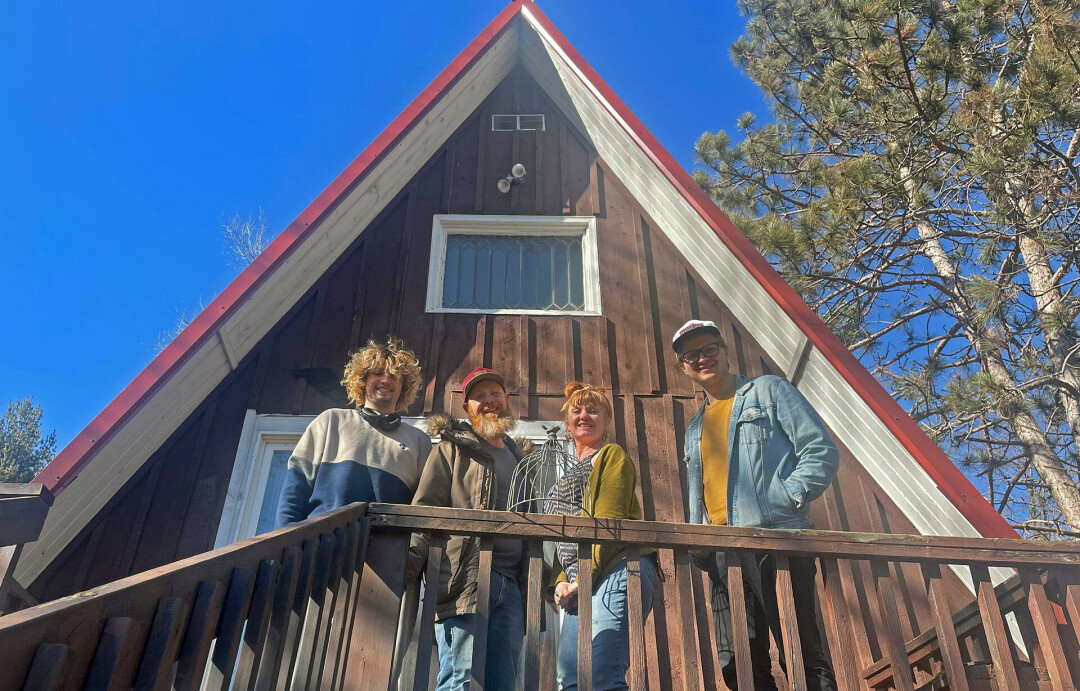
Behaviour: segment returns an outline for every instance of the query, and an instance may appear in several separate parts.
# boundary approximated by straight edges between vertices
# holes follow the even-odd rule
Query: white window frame
[[[529,131],[546,131],[546,119],[544,114],[540,113],[527,113],[525,114],[492,114],[492,131],[496,132]],[[521,117],[541,118],[540,119],[538,128],[522,128],[521,123]],[[515,125],[513,129],[500,128],[496,127],[496,122],[498,118],[514,118]]]
[[[294,446],[315,416],[259,414],[249,409],[246,414],[215,541],[215,549],[252,536],[258,519],[269,473],[269,448],[280,448],[290,444]]]
[[[599,316],[601,312],[600,279],[598,261],[596,219],[592,216],[513,216],[491,215],[434,215],[433,220],[426,311],[430,313],[512,314],[559,316]],[[581,237],[584,305],[582,310],[500,309],[448,308],[442,306],[443,286],[445,276],[447,235],[548,236]]]
[[[305,429],[316,416],[312,415],[259,414],[249,408],[246,413],[230,481],[220,519],[215,542],[215,549],[252,537],[257,526],[268,479],[272,451],[290,449],[296,445]],[[543,421],[521,420],[511,436],[529,438],[537,445],[542,444],[547,436],[543,428],[562,423],[557,421]],[[426,431],[426,419],[422,417],[402,417],[404,422]]]

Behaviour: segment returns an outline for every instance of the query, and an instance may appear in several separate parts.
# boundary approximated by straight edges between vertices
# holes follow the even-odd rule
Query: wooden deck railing
[[[366,651],[372,628],[350,625],[355,621],[376,621],[386,613],[366,611],[362,580],[369,534],[366,505],[356,504],[272,533],[151,570],[89,591],[0,617],[0,689],[198,689],[202,684],[213,689],[363,688],[361,663],[344,670],[345,650]]]
[[[688,550],[705,548],[728,552],[732,557],[745,552],[770,552],[778,557],[777,594],[791,688],[806,689],[788,563],[793,556],[817,556],[821,561],[826,591],[822,612],[831,650],[844,652],[833,656],[840,689],[889,688],[912,690],[937,678],[953,689],[978,688],[967,680],[985,676],[990,662],[997,689],[1036,688],[1035,672],[1007,629],[1005,614],[1025,614],[1034,629],[1033,648],[1049,680],[1047,688],[1076,690],[1078,678],[1065,650],[1077,651],[1076,627],[1080,614],[1080,545],[1034,541],[932,537],[811,531],[783,531],[469,511],[467,519],[454,510],[377,505],[368,513],[375,527],[525,539],[532,543],[527,593],[526,689],[539,688],[540,546],[546,540],[578,542],[587,556],[594,542],[622,542],[636,549],[651,547],[673,551],[675,591],[680,599],[692,597]],[[897,587],[890,565],[903,562],[921,566],[936,624],[933,631],[908,652],[909,644],[902,638]],[[851,593],[845,593],[854,562],[868,561],[874,580],[881,623],[875,633],[883,641],[884,657],[863,669],[857,667],[856,649],[863,645],[868,623],[847,606]],[[740,691],[753,689],[747,634],[740,559],[728,558],[728,574]],[[631,613],[631,689],[648,688],[640,626],[640,577],[631,570],[628,591]],[[944,581],[948,565],[957,565],[970,575],[977,594],[977,619],[963,611],[958,621],[946,597]],[[589,689],[591,648],[586,597],[579,605],[578,688]],[[1042,571],[1055,568],[1069,618],[1062,628],[1046,592]],[[680,607],[682,640],[687,659],[693,657],[699,632],[692,615],[694,607]],[[999,588],[1008,596],[1004,609],[990,579],[989,567],[1018,568],[1019,583]],[[989,660],[973,659],[969,650],[961,650],[962,639],[979,632],[985,640]],[[587,593],[591,582],[591,559],[579,560],[580,590]],[[482,688],[483,645],[474,649],[474,688]],[[686,674],[686,688],[716,688],[717,679],[695,679]],[[487,570],[481,568],[480,593],[487,592]],[[490,561],[490,541],[485,542],[481,559]],[[426,680],[421,667],[416,678]],[[442,548],[434,540],[432,550]]]
[[[707,650],[698,640],[704,633],[694,605],[694,576],[686,553],[699,547],[732,553],[772,552],[778,563],[778,595],[791,688],[805,688],[787,560],[795,556],[818,556],[823,577],[822,620],[841,688],[992,688],[978,677],[992,675],[995,689],[1076,688],[1076,626],[1080,619],[1080,544],[804,531],[793,532],[382,505],[353,505],[288,528],[0,618],[0,688],[104,688],[386,689],[390,686],[408,542],[412,530],[432,533],[428,569],[437,569],[446,536],[466,534],[481,537],[480,604],[489,588],[492,539],[521,537],[532,544],[526,592],[525,688],[538,689],[552,655],[542,655],[540,623],[543,617],[541,543],[554,540],[577,542],[585,548],[596,542],[623,542],[633,551],[654,546],[671,557],[666,594],[681,601],[677,624],[684,661]],[[900,563],[921,569],[934,617],[934,628],[906,641],[901,629],[896,576]],[[422,603],[419,653],[399,681],[405,688],[428,689],[435,604],[431,590]],[[644,690],[657,676],[642,626],[632,624],[630,687]],[[751,688],[744,602],[732,598],[740,691]],[[877,612],[871,624],[853,605],[851,573],[869,563]],[[591,657],[589,599],[581,599],[579,616],[579,688],[589,689]],[[971,576],[977,596],[971,609],[953,611],[945,591],[953,572],[948,564]],[[719,682],[701,672],[716,666],[685,664],[680,682],[687,688],[716,688]],[[629,579],[630,622],[640,621],[640,579],[633,569]],[[480,635],[474,647],[474,689],[482,689],[486,643]],[[1016,580],[991,587],[990,567],[1018,568]],[[880,642],[881,655],[862,666],[869,632]],[[730,559],[728,576],[735,594],[742,576],[738,559]],[[591,582],[591,559],[579,563],[582,592]]]

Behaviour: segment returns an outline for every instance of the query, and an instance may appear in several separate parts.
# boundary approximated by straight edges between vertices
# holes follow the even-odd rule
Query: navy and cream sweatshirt
[[[289,459],[274,527],[281,527],[356,502],[410,503],[431,448],[430,438],[425,432],[403,422],[390,432],[379,429],[364,419],[359,411],[352,409],[329,409],[317,416],[306,429]]]

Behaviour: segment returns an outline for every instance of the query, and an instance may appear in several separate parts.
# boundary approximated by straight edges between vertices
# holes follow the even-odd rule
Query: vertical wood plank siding
[[[703,398],[679,372],[669,346],[670,333],[689,317],[717,320],[746,375],[783,369],[765,356],[746,327],[734,320],[720,296],[711,293],[694,268],[696,258],[683,256],[589,145],[589,140],[556,107],[523,69],[516,68],[360,235],[331,268],[243,360],[29,589],[37,598],[48,601],[212,548],[247,408],[263,413],[310,414],[345,404],[343,391],[301,378],[296,371],[325,367],[337,377],[350,351],[391,331],[405,339],[421,357],[425,381],[409,415],[461,411],[461,380],[474,366],[489,365],[506,372],[512,400],[522,418],[557,419],[565,382],[579,377],[611,389],[616,412],[616,438],[639,463],[640,496],[646,519],[683,520],[687,512],[680,459],[686,425]],[[433,213],[596,215],[603,315],[598,317],[432,314],[424,312]],[[666,575],[647,625],[648,677],[664,688],[681,688],[713,664],[702,662],[700,649],[710,650],[712,635],[679,600],[691,588],[668,554],[660,562]],[[915,531],[846,449],[842,449],[842,469],[829,501],[815,501],[811,513],[818,526],[850,530]],[[905,627],[921,632],[935,623],[918,568],[896,571]],[[877,621],[880,617],[869,569],[856,570],[836,593]],[[490,132],[490,114],[518,108],[546,115],[545,132]],[[495,183],[515,162],[524,162],[529,174],[509,197],[496,192]],[[953,573],[942,575],[953,611],[972,600]],[[858,650],[880,657],[882,646],[873,632],[850,631]],[[873,517],[862,496],[863,488],[881,507],[884,519]],[[677,640],[683,631],[696,629],[703,647]],[[844,624],[863,620],[854,610]]]

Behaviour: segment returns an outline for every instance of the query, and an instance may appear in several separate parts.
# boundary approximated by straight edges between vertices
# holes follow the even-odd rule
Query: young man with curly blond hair
[[[343,383],[355,409],[329,409],[317,416],[305,431],[289,459],[275,524],[280,527],[356,502],[410,503],[432,445],[426,433],[401,421],[399,413],[413,402],[421,384],[420,364],[414,354],[399,339],[391,338],[384,343],[369,342],[365,347],[353,354],[345,369]]]

